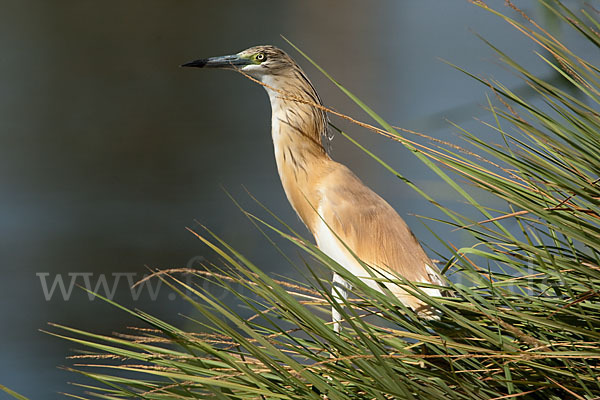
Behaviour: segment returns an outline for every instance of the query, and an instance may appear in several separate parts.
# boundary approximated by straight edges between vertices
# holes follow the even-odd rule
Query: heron
[[[278,174],[289,203],[312,234],[317,246],[323,253],[374,289],[384,293],[381,280],[373,279],[373,271],[384,277],[397,280],[397,274],[410,282],[432,284],[421,289],[431,296],[442,296],[440,289],[431,286],[444,286],[438,270],[404,220],[385,200],[368,187],[347,167],[331,158],[322,142],[327,130],[327,116],[321,100],[314,87],[298,64],[284,51],[270,44],[252,47],[232,55],[200,59],[181,65],[185,67],[235,69],[263,85],[269,97],[272,111],[271,131]],[[383,283],[402,303],[423,319],[439,319],[439,312],[398,285],[391,283]],[[332,282],[332,297],[342,306],[352,286],[334,271]],[[342,319],[340,312],[332,306],[332,323],[334,331],[340,332]]]

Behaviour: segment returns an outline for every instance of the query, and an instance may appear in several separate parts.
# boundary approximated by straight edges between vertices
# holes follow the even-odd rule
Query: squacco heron
[[[273,46],[252,47],[237,54],[196,60],[182,65],[187,67],[236,69],[262,83],[269,96],[272,110],[272,137],[277,168],[285,193],[291,205],[312,234],[321,251],[371,287],[382,292],[381,284],[372,278],[373,271],[384,277],[393,279],[396,274],[409,281],[443,286],[442,281],[436,268],[404,221],[387,202],[368,187],[345,166],[331,159],[321,142],[327,128],[327,117],[317,92],[301,68],[283,51]],[[401,302],[412,309],[422,318],[437,318],[438,313],[396,284],[390,282],[385,285]],[[334,272],[332,292],[337,302],[342,303],[340,296],[346,298],[351,285]],[[341,314],[333,306],[332,317],[334,330],[340,332]],[[440,290],[430,287],[422,289],[431,296],[441,296]],[[356,258],[357,257],[373,269],[370,274]]]

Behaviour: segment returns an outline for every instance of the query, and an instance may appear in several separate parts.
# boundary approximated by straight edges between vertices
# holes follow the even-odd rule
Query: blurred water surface
[[[270,108],[262,88],[231,72],[180,69],[178,65],[196,58],[233,53],[252,45],[271,43],[286,49],[306,70],[327,106],[368,121],[366,116],[280,38],[280,33],[292,40],[341,82],[393,124],[422,131],[445,140],[456,140],[457,132],[445,122],[445,117],[477,130],[471,116],[481,115],[485,89],[438,60],[443,58],[479,73],[486,72],[510,85],[521,85],[518,79],[496,65],[493,53],[469,31],[476,30],[513,55],[535,63],[530,45],[504,23],[465,1],[380,1],[376,4],[356,0],[340,3],[328,1],[165,1],[1,0],[0,7],[0,251],[2,266],[0,289],[0,383],[35,399],[57,398],[60,391],[79,391],[65,383],[76,378],[58,368],[74,346],[39,332],[49,321],[107,333],[137,324],[125,314],[75,288],[68,302],[57,295],[47,302],[39,275],[46,272],[49,284],[57,274],[78,273],[79,285],[87,275],[93,284],[101,273],[114,280],[121,273],[115,299],[129,307],[138,307],[183,326],[179,313],[191,311],[164,289],[154,302],[146,292],[134,301],[126,283],[127,276],[139,278],[151,267],[182,267],[200,260],[219,261],[184,228],[198,219],[265,269],[275,273],[296,276],[219,188],[226,187],[245,207],[261,212],[246,195],[242,184],[294,228],[306,232],[286,201],[276,173],[269,130]],[[349,165],[369,185],[384,196],[413,227],[418,237],[435,249],[443,249],[411,213],[439,217],[439,212],[341,137],[333,139],[333,157]],[[338,121],[345,130],[435,196],[452,204],[453,198],[439,181],[398,144]],[[448,233],[444,227],[432,225],[459,246],[469,244],[459,233]],[[534,15],[545,17],[538,8],[526,8]]]

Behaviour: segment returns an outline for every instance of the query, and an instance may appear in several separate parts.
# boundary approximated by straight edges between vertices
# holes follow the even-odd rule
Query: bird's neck
[[[310,83],[300,86],[285,85],[283,80],[274,79],[263,79],[263,82],[275,89],[266,88],[270,99],[272,110],[272,136],[278,172],[288,199],[305,224],[310,228],[315,215],[314,210],[318,205],[318,195],[317,190],[320,173],[323,167],[330,159],[321,143],[321,137],[326,128],[326,119],[324,111],[314,106],[321,104],[319,98]]]
[[[290,138],[297,151],[315,153],[316,156],[326,156],[326,152],[321,143],[321,138],[327,128],[325,112],[321,109],[322,105],[319,97],[311,84],[299,70],[296,74],[289,77],[271,76],[263,77],[262,81],[266,84],[266,90],[270,99],[272,111],[272,129],[274,144],[282,138]]]

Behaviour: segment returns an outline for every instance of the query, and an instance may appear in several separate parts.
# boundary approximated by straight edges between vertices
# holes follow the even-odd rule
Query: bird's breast
[[[272,122],[272,136],[277,169],[283,187],[289,202],[306,226],[313,232],[314,222],[317,217],[316,209],[318,208],[320,200],[320,194],[318,190],[320,177],[322,176],[323,163],[327,161],[321,156],[322,152],[312,149],[313,144],[297,133],[289,124],[283,122],[274,112]]]

